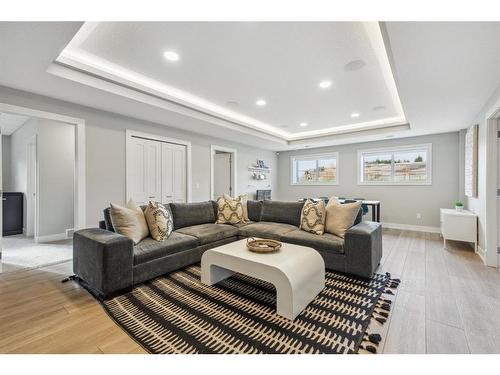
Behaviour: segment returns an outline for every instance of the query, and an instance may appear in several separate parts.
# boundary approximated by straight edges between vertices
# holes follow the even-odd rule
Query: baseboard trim
[[[47,235],[35,237],[34,240],[37,243],[53,242],[56,241],[65,240],[66,238],[66,233],[58,233],[60,234]]]
[[[479,256],[485,265],[486,263],[486,254],[485,250],[478,245],[477,248],[477,252],[476,252]]]
[[[440,233],[440,228],[438,227],[427,226],[413,225],[405,224],[391,223],[383,222],[382,225],[383,228],[397,229],[402,230],[416,231],[421,232],[436,233]]]

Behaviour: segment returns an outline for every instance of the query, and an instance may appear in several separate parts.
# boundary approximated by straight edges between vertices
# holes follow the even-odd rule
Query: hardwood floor
[[[389,272],[402,281],[395,297],[390,320],[380,328],[384,338],[378,350],[387,353],[500,353],[500,322],[496,317],[500,307],[500,272],[483,265],[477,255],[466,245],[449,241],[449,249],[444,250],[439,235],[395,230],[384,230],[384,253],[379,272]],[[74,282],[60,284],[60,280],[71,273],[71,261],[33,270],[21,270],[0,275],[0,353],[144,353],[143,349],[118,327],[114,324],[94,298]]]

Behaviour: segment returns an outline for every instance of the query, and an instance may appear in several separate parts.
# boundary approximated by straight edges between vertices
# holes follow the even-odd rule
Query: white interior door
[[[138,204],[146,204],[150,200],[157,201],[161,199],[161,143],[156,141],[133,137],[129,157],[130,172],[129,181],[130,189],[129,196]]]
[[[187,177],[186,173],[187,167],[187,151],[186,146],[168,143],[162,143],[162,203],[185,203],[187,200]]]
[[[224,194],[232,195],[232,188],[231,184],[232,180],[231,171],[231,153],[216,153],[213,155],[214,175],[214,194],[213,199],[216,199]]]

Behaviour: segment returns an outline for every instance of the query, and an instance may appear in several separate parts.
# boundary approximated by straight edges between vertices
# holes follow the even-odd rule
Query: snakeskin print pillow
[[[158,241],[163,241],[169,237],[173,229],[173,220],[171,212],[162,204],[158,202],[154,202],[150,201],[147,206],[144,213],[149,229],[152,238]]]
[[[235,198],[232,197],[227,194],[223,194],[223,198],[227,200],[232,200],[237,199],[239,198],[241,202],[243,211],[243,221],[246,222],[250,221],[248,215],[248,209],[247,205],[248,199],[247,195],[241,195]]]
[[[307,200],[304,204],[301,215],[300,228],[305,231],[320,235],[324,234],[325,228],[325,221],[326,213],[325,204],[323,200],[319,200],[316,204],[310,200]]]
[[[218,210],[217,221],[216,223],[221,224],[236,224],[244,221],[243,214],[243,206],[240,197],[229,199],[225,199],[224,197],[220,197],[217,201]]]

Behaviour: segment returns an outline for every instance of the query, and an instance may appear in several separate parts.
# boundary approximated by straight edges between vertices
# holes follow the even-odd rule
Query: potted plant
[[[462,211],[464,206],[462,202],[458,201],[455,204],[455,209],[458,211]]]

